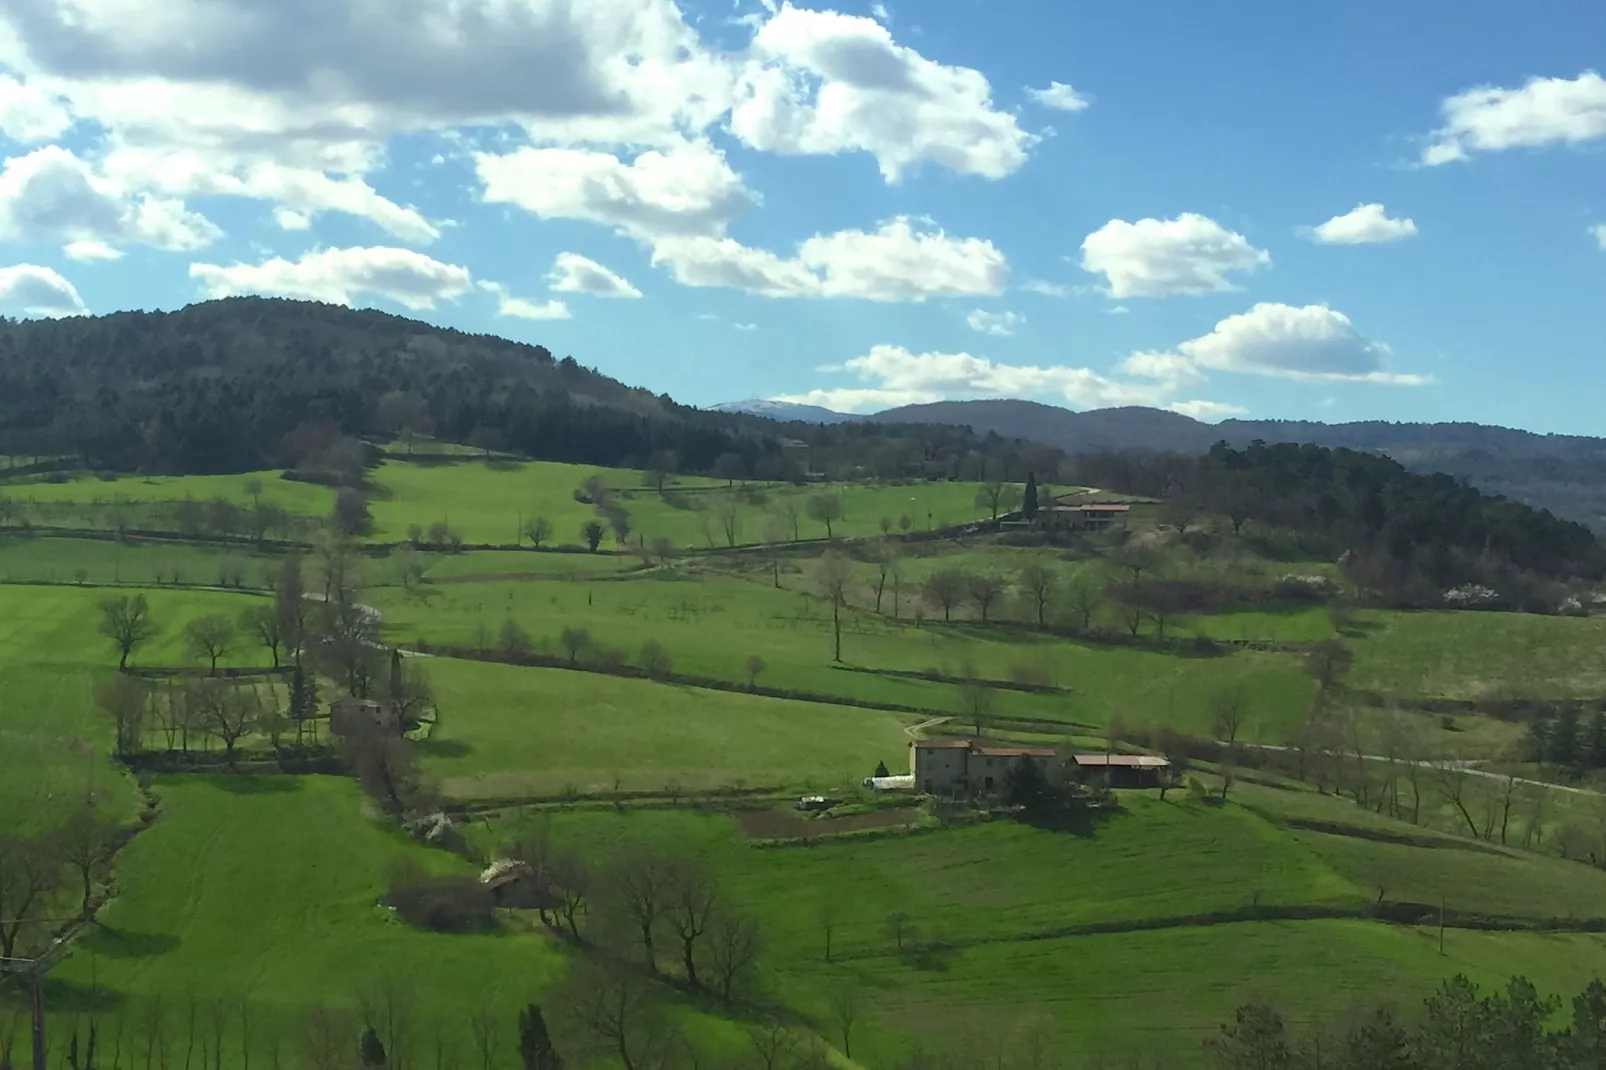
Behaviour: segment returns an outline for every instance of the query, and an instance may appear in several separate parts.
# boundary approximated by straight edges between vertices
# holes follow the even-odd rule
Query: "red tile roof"
[[[1057,754],[1052,748],[1020,747],[977,747],[974,752],[983,756],[996,757],[1053,757]]]

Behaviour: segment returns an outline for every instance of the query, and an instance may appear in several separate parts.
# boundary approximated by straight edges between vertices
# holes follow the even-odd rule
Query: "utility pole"
[[[45,976],[49,970],[70,954],[70,946],[65,939],[57,938],[49,949],[35,959],[0,958],[0,976],[13,975],[24,978],[29,990],[32,1050],[32,1070],[46,1070],[45,1024],[43,991]]]

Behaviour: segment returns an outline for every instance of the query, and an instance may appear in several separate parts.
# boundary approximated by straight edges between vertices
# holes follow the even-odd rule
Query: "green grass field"
[[[268,570],[278,563],[279,558],[242,549],[227,549],[203,545],[76,538],[31,537],[0,534],[0,582],[24,582],[157,585],[170,582],[176,576],[182,585],[216,585],[228,574],[239,573],[245,586],[265,587]]]
[[[620,648],[631,657],[651,639],[667,648],[678,671],[745,683],[744,660],[753,653],[767,662],[761,680],[767,685],[957,713],[961,707],[955,686],[934,681],[833,668],[829,607],[812,596],[799,576],[785,577],[785,590],[758,582],[655,571],[623,581],[549,584],[471,582],[435,585],[416,595],[392,589],[374,594],[395,641],[468,645],[482,626],[493,638],[505,620],[513,619],[553,653],[562,627],[584,627],[596,642]],[[965,674],[967,664],[983,677],[1006,680],[1024,672],[1069,690],[1063,694],[1037,694],[1003,690],[995,695],[994,715],[1104,725],[1117,718],[1132,726],[1170,724],[1202,733],[1210,731],[1209,698],[1218,689],[1242,682],[1252,693],[1251,729],[1263,738],[1281,740],[1289,724],[1303,712],[1311,686],[1293,656],[1251,651],[1216,657],[1185,658],[1141,649],[1088,645],[1019,627],[983,629],[930,621],[918,627],[854,607],[844,624],[843,657],[847,666],[919,674],[931,668],[951,677]]]
[[[1570,618],[1511,613],[1443,612],[1367,612],[1360,617],[1368,633],[1353,642],[1355,658],[1349,681],[1352,686],[1412,695],[1472,699],[1528,696],[1549,698],[1606,696],[1606,662],[1599,653],[1606,645],[1606,617]]]
[[[576,501],[573,494],[591,475],[600,475],[629,514],[633,531],[648,541],[664,536],[680,547],[714,547],[728,544],[717,510],[718,501],[730,492],[719,481],[681,476],[665,495],[644,486],[640,472],[547,462],[463,463],[424,466],[389,460],[372,473],[373,538],[388,541],[404,539],[409,525],[446,521],[470,543],[510,544],[522,539],[521,521],[539,515],[551,521],[555,544],[578,544],[580,526],[595,516],[592,506]],[[787,517],[789,507],[798,514],[797,535],[803,539],[824,538],[826,526],[807,517],[807,499],[821,493],[837,496],[844,518],[831,526],[837,537],[878,534],[883,516],[896,523],[907,513],[914,531],[977,519],[976,484],[939,482],[904,485],[748,486],[741,488],[750,497],[737,508],[737,542],[754,543],[767,540],[762,519],[767,512]]]
[[[221,497],[238,505],[250,504],[254,498],[247,488],[253,482],[261,483],[261,500],[274,502],[292,513],[316,516],[327,515],[333,501],[333,492],[326,487],[282,479],[280,470],[233,475],[137,476],[127,475],[108,481],[90,473],[76,473],[67,481],[55,482],[42,479],[4,484],[4,494],[21,502],[58,503],[167,502],[190,498],[200,501]]]
[[[1211,697],[1241,685],[1251,704],[1240,738],[1284,743],[1315,691],[1297,647],[1335,634],[1326,609],[1238,610],[1169,621],[1168,634],[1263,645],[1194,656],[1145,644],[1089,643],[1031,626],[1035,612],[1014,595],[983,625],[968,604],[948,623],[929,605],[914,619],[920,581],[939,567],[1016,576],[1027,563],[1050,562],[1067,579],[1105,566],[1065,549],[1006,547],[984,538],[909,544],[901,587],[875,607],[873,564],[857,561],[843,618],[842,664],[833,663],[830,608],[814,588],[824,527],[805,515],[810,496],[836,494],[845,510],[835,535],[872,535],[907,513],[915,531],[976,518],[973,483],[746,487],[736,542],[764,540],[764,517],[800,517],[776,587],[767,554],[709,554],[727,541],[712,505],[731,493],[720,481],[683,477],[662,496],[629,470],[603,470],[641,536],[700,551],[645,567],[635,555],[484,550],[445,555],[368,547],[363,598],[383,612],[388,642],[471,646],[515,621],[545,654],[561,654],[560,631],[577,627],[633,664],[649,640],[667,649],[676,672],[720,682],[710,687],[439,657],[416,659],[440,702],[440,723],[416,753],[453,803],[546,799],[539,807],[492,809],[464,827],[488,851],[544,816],[555,839],[601,864],[626,847],[647,847],[707,861],[730,901],[763,922],[765,997],[837,1045],[828,1006],[845,985],[857,987],[865,1009],[851,1046],[858,1066],[881,1068],[905,1059],[916,1033],[992,1052],[1039,1028],[1067,1055],[1115,1059],[1142,1047],[1180,1069],[1200,1065],[1199,1039],[1248,998],[1275,998],[1295,1020],[1334,1017],[1385,998],[1409,1007],[1459,969],[1486,985],[1523,972],[1547,991],[1570,994],[1606,960],[1603,936],[1449,930],[1441,957],[1435,933],[1361,919],[1377,898],[1529,920],[1606,917],[1606,870],[1466,839],[1455,811],[1433,798],[1420,828],[1275,777],[1241,780],[1226,806],[1126,791],[1120,809],[1045,828],[1007,818],[948,827],[924,811],[904,831],[781,847],[749,838],[764,820],[721,811],[707,798],[673,809],[665,801],[735,787],[828,792],[871,805],[856,783],[880,762],[904,772],[912,725],[943,715],[933,734],[968,729],[958,675],[1049,683],[1051,690],[996,689],[985,714],[997,738],[1071,748],[1100,748],[1112,723],[1212,734]],[[319,1000],[344,1008],[402,978],[421,1007],[411,1068],[433,1065],[436,1035],[473,1066],[466,1026],[476,1007],[490,1008],[510,1032],[515,1007],[545,997],[570,952],[516,920],[500,935],[443,936],[410,929],[376,903],[393,865],[410,858],[438,871],[470,872],[466,862],[415,845],[375,815],[353,781],[330,776],[155,776],[159,816],[115,861],[115,897],[51,981],[50,1004],[70,1014],[96,1009],[133,1021],[156,1005],[247,1001],[258,1024],[251,1064],[271,1068],[270,1022],[290,1029]],[[194,589],[243,564],[249,585],[277,558],[201,545],[9,536],[0,537],[0,811],[25,830],[50,824],[91,786],[128,820],[140,803],[135,779],[110,758],[112,728],[90,697],[116,666],[114,645],[98,633],[100,599],[137,590],[149,597],[161,634],[134,656],[140,666],[191,665],[180,631],[189,618],[263,604],[259,594]],[[1606,694],[1602,621],[1501,614],[1361,612],[1346,686],[1406,698],[1562,697]],[[593,510],[573,497],[589,466],[470,459],[435,465],[391,459],[374,471],[372,543],[405,540],[409,526],[446,520],[471,543],[513,543],[522,516],[547,515],[557,544],[572,544]],[[248,500],[247,476],[5,484],[0,490],[63,522],[105,523],[111,501]],[[1406,715],[1429,753],[1492,756],[1508,750],[1522,726],[1479,718]],[[1178,554],[1170,573],[1264,585],[1287,573],[1335,575],[1331,564],[1263,561],[1237,542],[1210,556]],[[1186,918],[1252,907],[1354,912],[1355,919],[1188,924]],[[307,517],[327,514],[332,492],[262,474],[263,496]],[[1594,829],[1598,806],[1586,796],[1556,797],[1539,826],[1548,852],[1566,823]],[[921,961],[897,954],[885,929],[891,911],[953,946]],[[737,1024],[676,1004],[689,1031],[727,1050],[739,1042]],[[749,655],[764,659],[759,683],[813,700],[745,694]],[[819,908],[836,907],[835,961],[822,961]],[[224,664],[264,665],[267,652],[242,643]],[[654,801],[573,799],[618,790],[658,795]],[[1375,736],[1392,713],[1367,708],[1360,729]],[[232,1052],[246,1042],[236,1015],[224,1029]],[[1127,926],[1128,931],[1067,935],[1068,926]],[[424,582],[402,584],[404,563],[422,565]]]
[[[831,787],[869,775],[879,760],[907,767],[907,717],[871,710],[758,697],[579,672],[433,659],[427,665],[442,711],[442,724],[425,746],[426,766],[455,797],[555,794],[568,789],[586,792],[613,790],[615,779],[626,790],[659,790],[672,783],[687,791],[735,785]]]
[[[118,658],[111,642],[98,633],[100,598],[124,592],[72,587],[0,585],[0,670],[0,809],[0,813],[34,814],[43,819],[53,809],[91,787],[127,786],[127,776],[108,760],[113,728],[92,702],[93,686],[111,676]],[[236,614],[253,596],[201,591],[146,590],[154,619],[164,630],[135,656],[139,664],[188,664],[179,630],[187,619],[209,613]],[[265,664],[266,653],[246,648],[235,660],[247,664]]]
[[[1273,997],[1297,1020],[1338,1015],[1376,999],[1420,1000],[1442,979],[1462,969],[1486,985],[1504,981],[1516,961],[1544,989],[1570,993],[1595,969],[1606,938],[1450,931],[1442,959],[1430,935],[1366,920],[1267,921],[1074,936],[1053,935],[1068,924],[1140,922],[1249,907],[1315,905],[1363,910],[1377,892],[1367,883],[1381,866],[1401,875],[1394,900],[1426,888],[1498,882],[1505,892],[1461,891],[1458,908],[1533,917],[1566,916],[1568,904],[1594,904],[1578,916],[1598,915],[1603,875],[1586,867],[1521,856],[1497,857],[1454,848],[1404,848],[1374,840],[1296,832],[1237,804],[1220,808],[1126,793],[1121,813],[1076,831],[1048,831],[1009,821],[874,841],[848,839],[807,848],[754,849],[725,815],[661,811],[546,811],[553,838],[602,860],[627,847],[677,851],[714,865],[731,899],[761,915],[771,950],[768,975],[789,1004],[827,1023],[831,995],[845,985],[858,986],[871,1013],[854,1044],[855,1056],[872,1066],[902,1058],[917,1029],[930,1029],[958,1044],[986,1031],[1047,1024],[1068,1052],[1116,1057],[1157,1039],[1174,1066],[1199,1066],[1199,1040],[1244,1000]],[[1357,810],[1328,795],[1261,791],[1303,815],[1404,832],[1406,827]],[[898,956],[882,923],[890,911],[904,910],[921,934],[956,946],[923,965]],[[475,827],[475,835],[490,845],[517,833],[528,819],[510,815]],[[837,910],[833,963],[824,962],[818,912],[825,901]],[[1329,852],[1318,840],[1342,840],[1346,853]],[[1163,1026],[1155,1027],[1156,1006],[1168,1008]]]

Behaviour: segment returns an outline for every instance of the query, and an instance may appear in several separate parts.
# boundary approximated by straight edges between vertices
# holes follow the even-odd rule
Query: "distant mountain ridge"
[[[823,424],[833,424],[863,419],[858,415],[841,413],[827,408],[799,403],[758,398],[712,405],[710,411],[761,416],[783,422],[794,421]]]
[[[1212,425],[1175,412],[1147,407],[1126,407],[1076,411],[1028,400],[989,399],[908,405],[859,418],[875,423],[964,425],[979,433],[1027,439],[1074,454],[1112,450],[1203,452],[1220,440],[1239,448],[1255,441],[1305,443],[1385,454],[1416,472],[1445,472],[1483,491],[1502,495],[1606,531],[1606,438],[1547,434],[1467,422],[1425,423],[1358,422],[1337,424],[1307,421],[1229,419]]]

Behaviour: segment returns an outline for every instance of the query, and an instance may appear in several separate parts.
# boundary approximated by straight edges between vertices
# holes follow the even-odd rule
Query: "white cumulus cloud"
[[[1360,204],[1348,213],[1336,216],[1311,229],[1312,239],[1323,244],[1366,244],[1391,242],[1415,235],[1418,231],[1415,222],[1408,218],[1390,218],[1383,205],[1378,203]]]
[[[209,298],[258,293],[349,305],[358,294],[370,294],[392,300],[412,310],[428,310],[441,300],[454,301],[469,290],[472,280],[467,268],[438,261],[415,251],[391,247],[356,247],[316,250],[292,261],[277,257],[255,265],[239,263],[228,266],[194,262],[189,269],[190,276],[198,280]]]
[[[1593,235],[1599,246],[1602,250],[1606,250],[1606,224],[1598,224],[1589,228],[1589,232]]]
[[[31,84],[26,84],[12,77],[0,73],[0,135],[25,144],[52,140],[64,133],[72,124],[71,115],[63,103]]]
[[[1091,407],[1156,404],[1163,398],[1163,389],[1153,384],[1123,382],[1087,369],[1060,365],[1045,366],[1004,364],[964,352],[913,352],[901,346],[879,345],[839,366],[822,368],[821,372],[850,373],[866,385],[858,387],[826,388],[776,399],[856,412],[956,398],[1019,397],[1034,395],[1057,395],[1074,404]]]
[[[87,310],[80,296],[72,284],[51,268],[29,264],[0,267],[0,312],[23,317],[55,317],[84,314]]]
[[[1029,88],[1027,91],[1030,97],[1042,106],[1061,111],[1076,112],[1087,109],[1090,105],[1089,99],[1069,85],[1052,80],[1047,88]]]
[[[975,331],[996,336],[1009,336],[1014,334],[1017,329],[1025,323],[1025,317],[1012,311],[992,312],[979,309],[970,312],[966,318],[967,325]]]
[[[1442,102],[1443,125],[1433,133],[1422,154],[1422,163],[1431,166],[1468,159],[1474,153],[1562,144],[1578,144],[1606,137],[1606,78],[1588,69],[1575,78],[1534,77],[1518,88],[1480,86],[1451,96]]]
[[[1121,365],[1124,371],[1163,382],[1178,382],[1200,375],[1202,369],[1266,375],[1291,379],[1367,382],[1400,385],[1420,385],[1431,381],[1428,377],[1390,371],[1388,346],[1361,335],[1346,315],[1322,305],[1295,306],[1262,302],[1247,311],[1221,320],[1210,333],[1181,343],[1171,352],[1146,352],[1133,354]]]
[[[760,25],[750,45],[729,120],[730,132],[750,147],[773,153],[825,155],[858,150],[873,155],[885,180],[895,182],[915,166],[926,161],[959,173],[998,179],[1019,169],[1037,138],[1021,129],[1014,116],[993,106],[989,81],[977,70],[938,63],[894,41],[889,30],[873,18],[798,8],[788,2]]]
[[[770,297],[852,297],[879,302],[922,301],[932,296],[997,294],[1003,290],[1009,271],[1005,257],[989,240],[953,237],[903,216],[882,223],[875,231],[847,230],[814,236],[802,242],[792,258],[743,245],[733,239],[698,237],[661,239],[653,245],[653,262],[667,266],[677,281],[688,286],[735,288]]]
[[[1245,414],[1247,411],[1244,407],[1232,404],[1206,400],[1194,400],[1173,403],[1165,407],[1171,411],[1183,414],[1202,421],[1211,422],[1226,418]]]
[[[586,293],[599,297],[633,299],[642,298],[642,292],[621,276],[595,261],[574,252],[559,252],[547,277],[551,291],[560,292]]]
[[[1228,273],[1247,271],[1270,262],[1269,254],[1252,246],[1245,237],[1200,214],[1185,213],[1171,220],[1147,218],[1131,223],[1115,218],[1087,236],[1081,246],[1083,269],[1106,276],[1108,296],[1114,299],[1230,291],[1237,288],[1228,279]]]
[[[571,318],[571,313],[564,302],[554,299],[539,303],[512,295],[505,285],[490,281],[479,281],[478,287],[498,297],[498,316],[540,320],[562,320]]]
[[[169,251],[186,251],[206,246],[221,235],[217,227],[203,217],[187,210],[181,201],[142,194],[132,195],[116,180],[101,174],[72,152],[59,146],[45,146],[23,156],[7,159],[0,173],[0,241],[73,245],[81,242],[111,245],[138,243]]]
[[[63,254],[69,259],[80,262],[111,261],[120,259],[124,256],[123,252],[101,241],[91,239],[69,242],[63,248]]]
[[[606,225],[643,240],[662,235],[721,235],[730,221],[759,201],[730,167],[723,154],[705,142],[683,142],[668,149],[643,152],[627,163],[611,153],[579,148],[524,148],[502,155],[478,153],[473,157],[486,202],[512,205],[544,218],[579,219]]]

